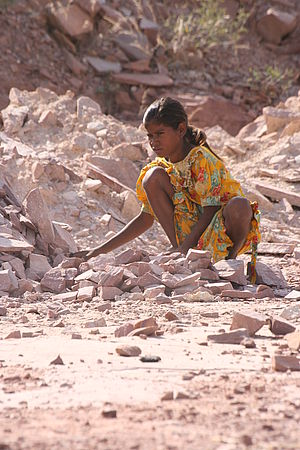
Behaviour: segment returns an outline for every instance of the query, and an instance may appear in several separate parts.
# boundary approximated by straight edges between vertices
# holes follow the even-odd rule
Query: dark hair
[[[184,138],[191,144],[197,146],[202,145],[209,149],[218,159],[220,159],[210,148],[206,140],[206,134],[198,128],[188,124],[188,117],[181,103],[178,101],[169,97],[162,97],[151,104],[146,110],[143,117],[143,124],[145,125],[150,122],[155,121],[153,122],[161,123],[174,129],[177,129],[180,123],[184,122],[187,126],[187,130]]]

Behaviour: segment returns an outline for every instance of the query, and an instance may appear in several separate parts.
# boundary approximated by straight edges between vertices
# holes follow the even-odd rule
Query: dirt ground
[[[96,304],[64,304],[65,309],[58,320],[48,319],[47,308],[58,306],[49,302],[11,304],[6,320],[2,321],[1,334],[2,338],[12,331],[31,332],[30,338],[1,340],[0,449],[7,449],[138,449],[240,449],[244,448],[267,449],[299,449],[300,395],[300,372],[279,373],[272,370],[272,356],[286,353],[287,345],[283,336],[274,336],[265,325],[254,338],[256,348],[246,348],[241,345],[211,343],[207,341],[207,335],[228,331],[233,311],[254,311],[277,317],[285,307],[298,304],[289,300],[275,299],[201,303],[175,302],[171,305],[157,305],[150,301],[137,302],[129,299],[112,303],[112,308],[100,314]],[[115,325],[149,316],[155,316],[164,334],[160,337],[114,337]],[[143,354],[159,356],[161,360],[157,362],[143,362],[137,357],[122,357],[115,352],[120,343],[139,346]],[[105,317],[107,327],[85,328],[86,322]],[[164,316],[169,309],[181,319],[169,323]],[[64,365],[49,365],[59,354]],[[82,339],[71,339],[76,332]]]

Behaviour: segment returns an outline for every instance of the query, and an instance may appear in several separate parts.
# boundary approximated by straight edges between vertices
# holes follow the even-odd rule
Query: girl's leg
[[[226,234],[229,236],[233,243],[233,247],[229,248],[227,259],[234,259],[243,245],[250,230],[251,226],[251,221],[253,216],[253,212],[251,206],[249,202],[246,198],[242,197],[233,197],[227,204],[224,208],[223,212],[224,222],[225,220]]]
[[[161,167],[152,167],[146,174],[143,180],[143,187],[147,195],[148,200],[158,220],[168,237],[173,247],[177,247],[177,243],[174,222],[174,206],[172,200],[174,194],[174,190],[169,177],[165,170]]]

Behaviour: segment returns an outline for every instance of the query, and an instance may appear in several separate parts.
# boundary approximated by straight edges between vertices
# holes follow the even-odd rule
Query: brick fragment
[[[273,370],[277,371],[284,372],[288,370],[295,371],[300,371],[300,359],[295,356],[281,355],[274,355],[272,358],[272,366]]]
[[[237,311],[239,312],[234,312],[230,330],[241,329],[239,328],[244,328],[248,330],[250,336],[252,336],[266,324],[266,316],[250,311],[241,311],[243,312]]]
[[[272,317],[274,318],[268,320],[269,326],[270,329],[273,334],[278,335],[286,335],[286,334],[294,332],[297,328],[292,324],[286,320],[280,317]]]
[[[216,343],[229,344],[240,344],[243,340],[244,338],[248,338],[249,336],[248,330],[244,328],[240,328],[242,329],[238,329],[231,331],[213,335],[208,335],[206,340],[211,341]]]

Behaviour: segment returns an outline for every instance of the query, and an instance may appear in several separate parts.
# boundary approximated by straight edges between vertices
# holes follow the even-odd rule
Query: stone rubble
[[[224,346],[224,352],[259,352],[275,371],[298,370],[298,363],[294,353],[299,351],[299,262],[297,251],[300,233],[298,208],[293,200],[274,202],[272,197],[256,196],[255,184],[269,176],[270,171],[258,176],[253,165],[260,164],[281,174],[275,187],[285,194],[287,190],[299,195],[296,174],[289,175],[291,169],[297,172],[297,154],[299,130],[290,135],[283,135],[286,125],[276,132],[268,133],[267,128],[259,138],[245,131],[230,144],[245,150],[244,154],[229,155],[224,144],[219,153],[228,163],[230,170],[238,178],[247,172],[247,179],[242,179],[252,200],[266,199],[261,204],[262,245],[258,244],[257,278],[255,286],[248,281],[247,266],[251,254],[244,255],[235,260],[213,261],[209,252],[192,249],[185,256],[179,253],[165,254],[169,244],[157,223],[146,233],[131,243],[109,254],[100,255],[85,262],[82,258],[72,256],[75,250],[93,247],[118,232],[140,209],[133,192],[138,172],[151,155],[143,130],[122,123],[102,113],[99,105],[87,97],[75,98],[71,92],[59,96],[43,87],[29,93],[15,88],[10,92],[11,103],[3,115],[3,128],[0,132],[0,156],[1,172],[0,195],[0,319],[4,326],[2,336],[9,343],[50,338],[48,333],[61,333],[77,346],[86,341],[118,342],[118,349],[125,345],[133,346],[142,339],[143,346],[156,341],[164,343],[197,327],[203,333],[198,343],[201,349]],[[278,346],[284,346],[271,362],[270,353],[261,349],[261,340],[267,333]],[[147,347],[141,361],[158,361],[160,350]],[[300,104],[299,96],[286,101],[286,110]],[[50,365],[63,364],[52,355],[47,361],[59,361]],[[61,352],[61,358],[65,363],[70,359]],[[213,136],[214,130],[209,128],[206,134]],[[233,344],[238,350],[226,350]]]

